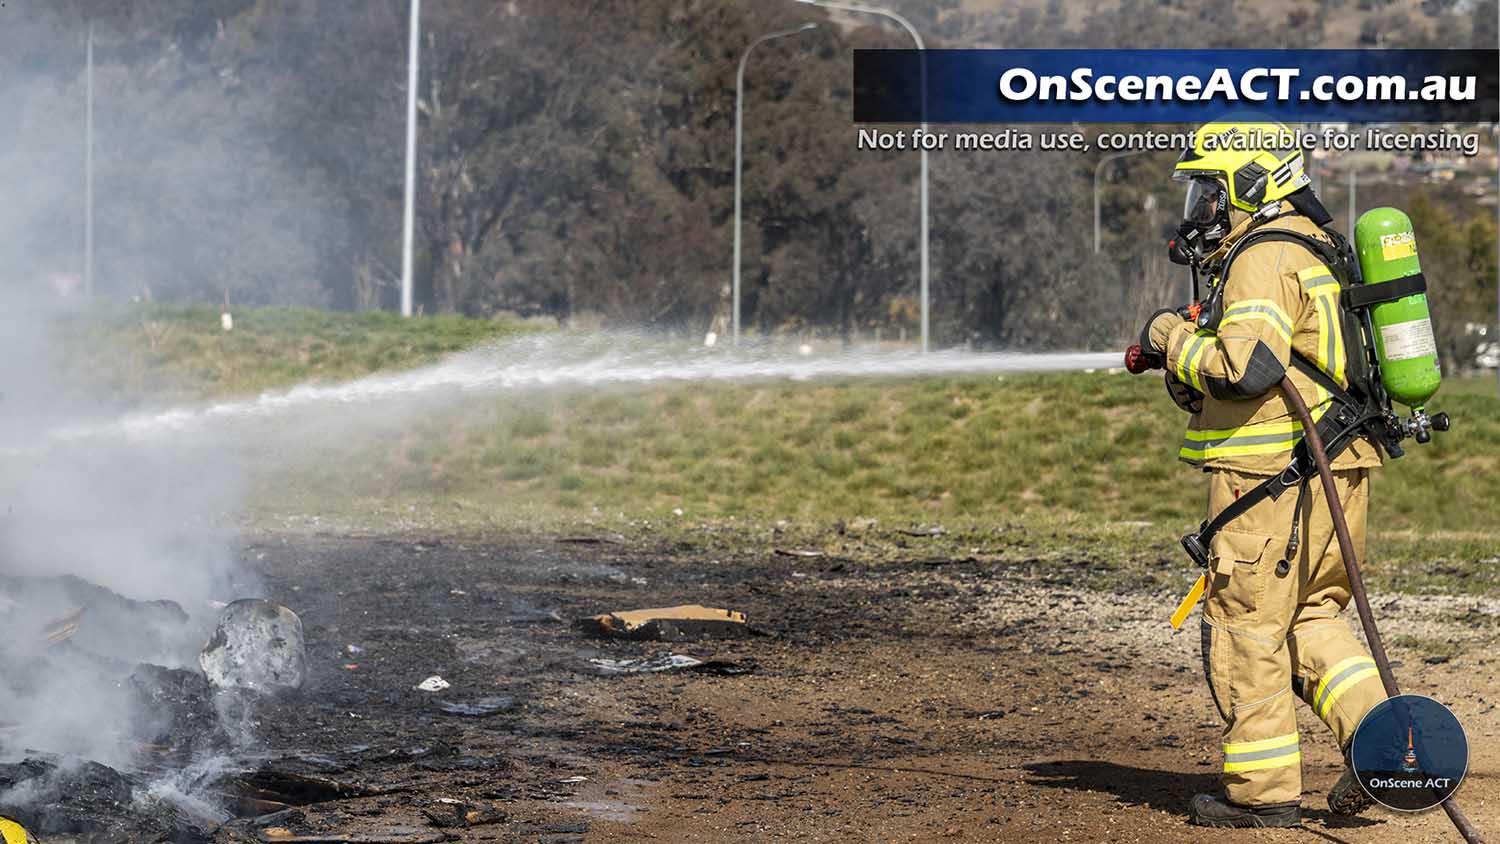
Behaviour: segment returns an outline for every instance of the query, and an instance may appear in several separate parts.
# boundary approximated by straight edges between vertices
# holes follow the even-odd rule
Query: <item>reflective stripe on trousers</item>
[[[1225,757],[1224,768],[1225,772],[1244,772],[1292,765],[1300,762],[1300,742],[1298,733],[1293,733],[1259,741],[1224,743],[1223,748]]]

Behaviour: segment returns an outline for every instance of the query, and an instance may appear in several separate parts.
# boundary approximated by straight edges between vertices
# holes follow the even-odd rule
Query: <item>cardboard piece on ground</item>
[[[646,640],[675,641],[700,638],[741,638],[750,636],[746,615],[737,611],[693,605],[635,610],[611,613],[580,619],[575,623],[578,628],[589,634],[607,637]]]

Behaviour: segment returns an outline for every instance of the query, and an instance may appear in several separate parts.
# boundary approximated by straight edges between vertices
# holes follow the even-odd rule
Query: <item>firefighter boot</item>
[[[1329,808],[1334,814],[1342,816],[1354,816],[1361,813],[1372,805],[1371,799],[1362,788],[1346,754],[1346,766],[1341,776],[1328,792],[1327,801]]]
[[[1300,825],[1300,806],[1295,803],[1252,807],[1235,804],[1218,795],[1198,794],[1193,797],[1190,806],[1190,819],[1193,824],[1201,826],[1231,828],[1296,827]]]

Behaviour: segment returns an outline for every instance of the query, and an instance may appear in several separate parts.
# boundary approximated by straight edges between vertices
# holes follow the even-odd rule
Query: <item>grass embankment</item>
[[[1017,562],[1058,559],[1081,562],[1096,581],[1175,584],[1187,573],[1175,539],[1202,517],[1205,477],[1174,459],[1185,417],[1169,401],[1157,378],[1080,374],[689,386],[502,394],[460,411],[436,413],[379,445],[348,444],[343,455],[262,482],[256,513],[270,523],[313,513],[332,523],[376,530],[645,532],[715,548],[798,546],[871,556],[973,555]],[[1454,429],[1383,469],[1375,481],[1370,571],[1377,583],[1409,589],[1479,592],[1495,589],[1500,565],[1500,406],[1492,379],[1449,379],[1434,406],[1451,412]],[[452,318],[402,321],[388,316],[239,311],[232,339],[219,332],[214,311],[180,310],[161,318],[194,323],[154,349],[162,371],[186,377],[210,393],[246,392],[312,377],[338,378],[421,361],[515,328]],[[139,349],[140,323],[124,317],[113,330]],[[947,533],[933,538],[910,538],[901,529],[941,525]]]
[[[835,550],[850,543],[900,556],[975,552],[1022,560],[1061,554],[1092,558],[1110,578],[1159,580],[1141,567],[1177,570],[1185,559],[1175,540],[1200,519],[1206,493],[1205,476],[1174,459],[1185,418],[1154,379],[1083,374],[802,384],[776,383],[501,398],[483,417],[456,427],[446,421],[422,424],[399,447],[344,463],[346,470],[319,475],[325,503],[337,489],[355,496],[353,512],[417,508],[453,525],[566,525],[578,522],[624,531],[648,518],[654,530],[677,534],[723,532],[725,545],[784,521],[779,544],[803,543]],[[1500,580],[1500,408],[1493,381],[1453,380],[1436,404],[1454,416],[1454,430],[1382,470],[1374,483],[1372,573],[1376,580],[1406,587],[1485,592]],[[915,540],[893,530],[942,525],[948,536]]]
[[[100,379],[128,399],[185,399],[253,393],[312,380],[333,381],[362,376],[376,371],[420,365],[484,341],[527,330],[518,323],[445,316],[408,320],[388,312],[335,313],[303,308],[233,308],[233,331],[222,330],[219,307],[161,305],[131,306],[102,304],[95,310],[64,315],[61,328],[70,340],[71,364]]]

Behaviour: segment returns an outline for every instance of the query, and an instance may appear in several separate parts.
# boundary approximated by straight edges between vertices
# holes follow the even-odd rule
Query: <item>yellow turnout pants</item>
[[[1208,685],[1225,724],[1223,784],[1229,801],[1249,807],[1298,803],[1301,794],[1300,745],[1292,695],[1300,696],[1332,730],[1341,748],[1346,748],[1363,715],[1385,696],[1374,661],[1339,615],[1352,597],[1321,484],[1313,476],[1299,506],[1296,488],[1276,499],[1262,501],[1212,537],[1209,585],[1202,616],[1202,658]],[[1369,470],[1351,469],[1333,473],[1357,553],[1364,558]],[[1210,474],[1209,518],[1265,479],[1258,476],[1217,469]],[[1289,560],[1286,554],[1294,517],[1300,526],[1300,546]]]

